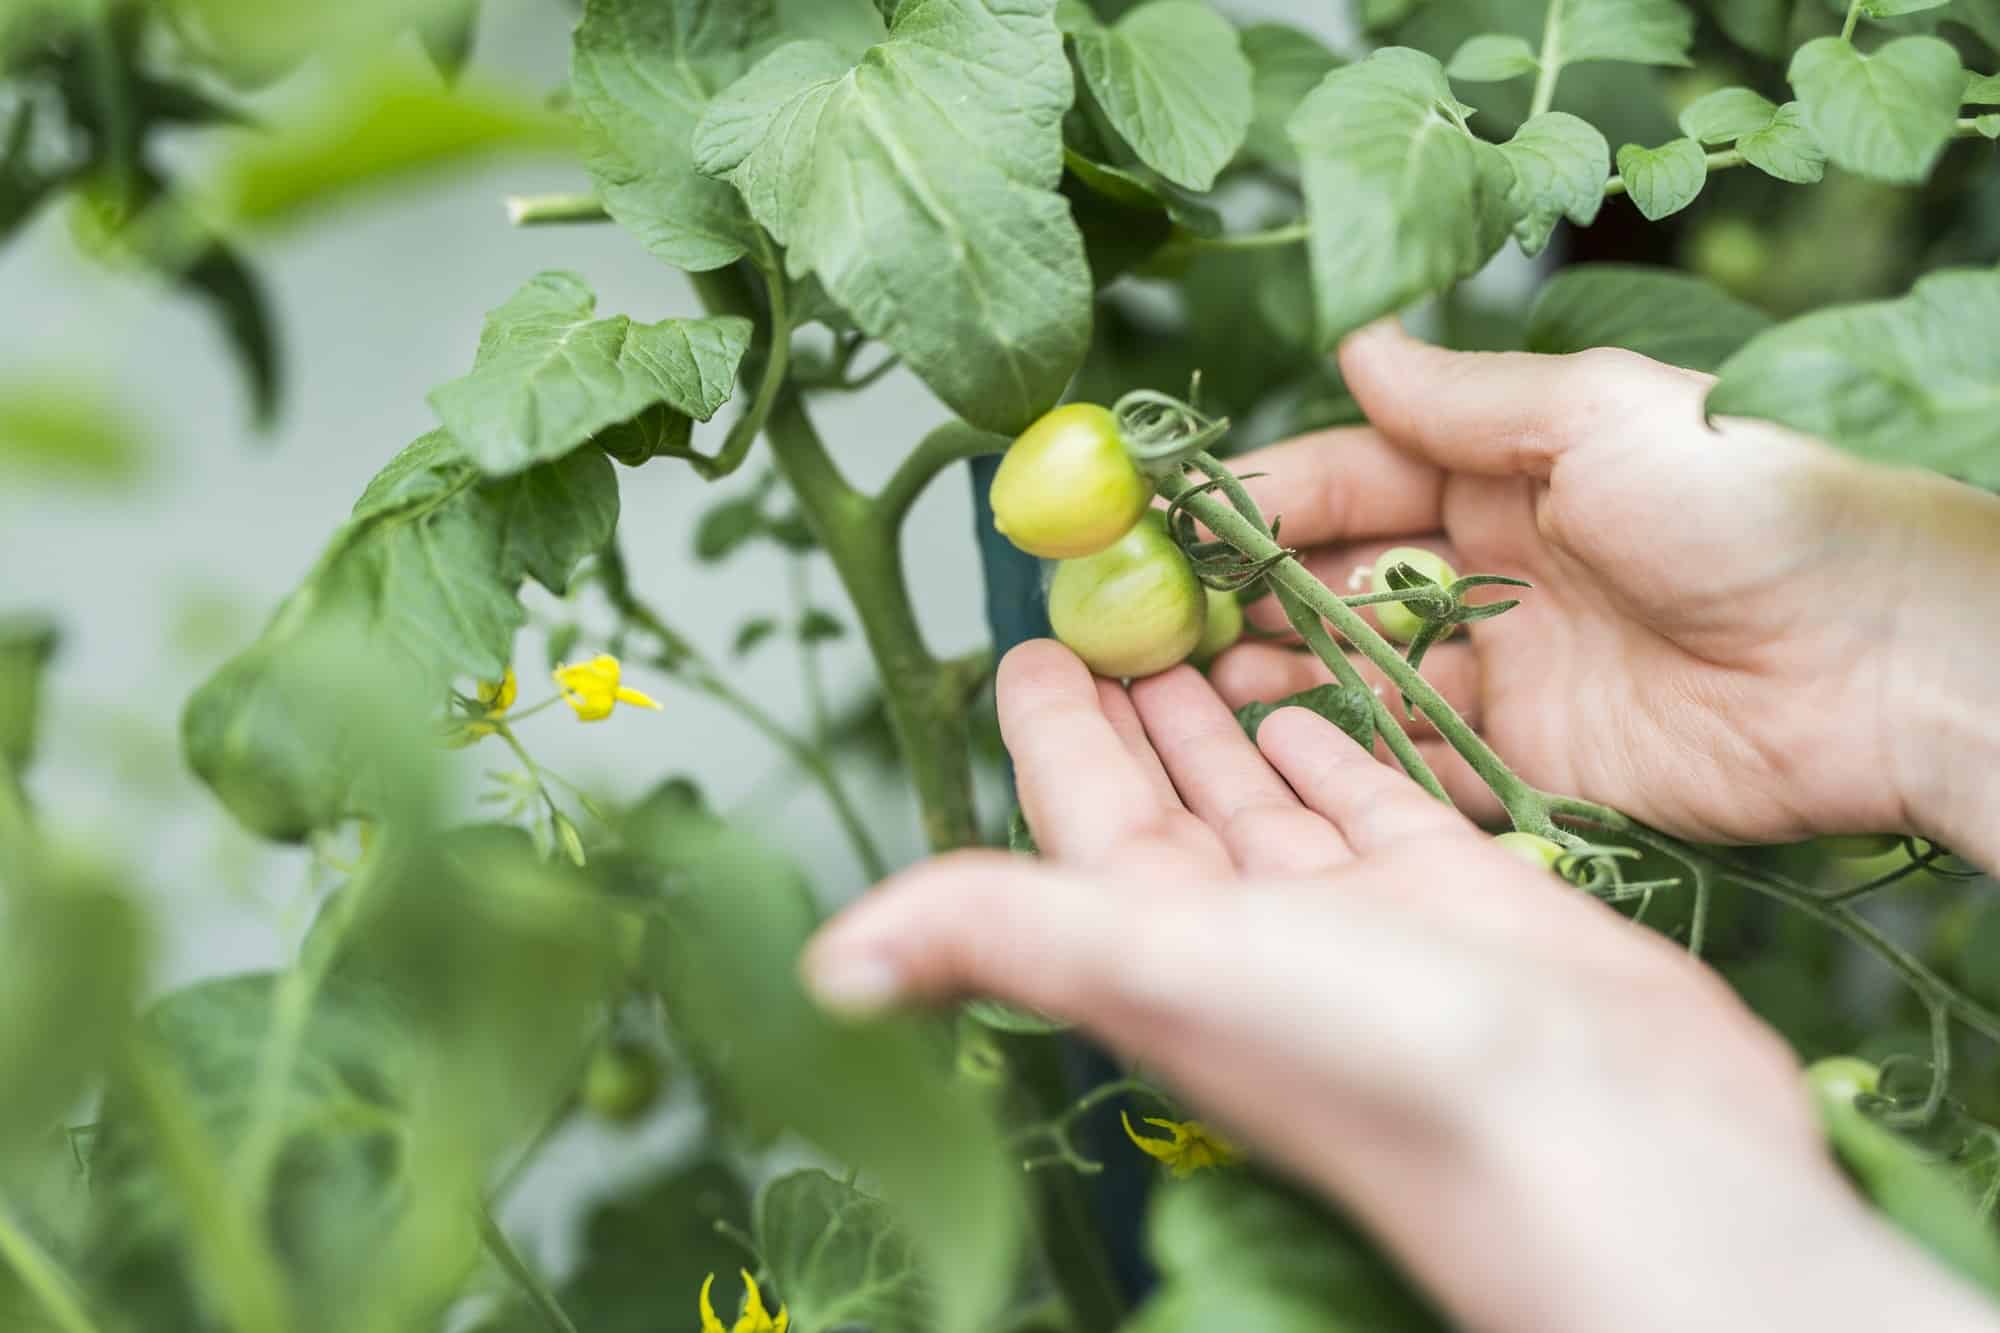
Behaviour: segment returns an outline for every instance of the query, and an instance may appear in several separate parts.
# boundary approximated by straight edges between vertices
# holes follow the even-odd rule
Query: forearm
[[[1902,740],[1894,755],[1894,774],[1909,827],[1992,871],[2000,871],[2000,711],[1993,698],[2000,681],[2000,497],[1932,476],[1909,480],[1910,520],[1897,574],[1908,585],[1895,634],[1889,723]]]

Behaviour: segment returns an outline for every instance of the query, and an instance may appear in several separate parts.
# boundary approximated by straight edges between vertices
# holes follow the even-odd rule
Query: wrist
[[[2000,867],[2000,713],[1990,701],[1996,666],[2000,659],[2000,541],[2000,497],[1938,477],[1896,478],[1908,487],[1904,546],[1893,564],[1904,594],[1889,642],[1892,655],[1882,724],[1891,730],[1890,777],[1899,798],[1906,829],[1932,839],[1991,871]]]

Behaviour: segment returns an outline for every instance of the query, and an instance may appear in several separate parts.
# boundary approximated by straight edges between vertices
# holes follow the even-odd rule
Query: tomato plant
[[[1855,1051],[1872,1062],[1814,1066],[1820,1092],[1855,1086],[1828,1124],[1870,1196],[1967,1273],[1994,1273],[2000,980],[1988,912],[1914,950],[1864,910],[1892,885],[1929,912],[1967,872],[1928,843],[1865,876],[1841,859],[1896,852],[1900,839],[1728,851],[1668,838],[1616,810],[1526,783],[1424,674],[1433,643],[1519,606],[1465,595],[1521,581],[1406,547],[1384,555],[1367,590],[1331,587],[1286,544],[1282,508],[1264,514],[1227,460],[1241,448],[1361,419],[1326,353],[1366,322],[1419,306],[1442,341],[1553,353],[1616,345],[1715,375],[1708,412],[1781,422],[1853,453],[1999,486],[2000,250],[1992,141],[2000,136],[2000,22],[1990,4],[1738,4],[1725,0],[1356,0],[1338,31],[1238,20],[1216,0],[583,0],[558,88],[524,91],[481,73],[477,0],[17,0],[0,11],[0,240],[63,207],[93,259],[202,302],[242,365],[257,420],[277,420],[288,395],[275,309],[255,262],[292,222],[478,155],[553,155],[575,188],[507,199],[507,218],[546,261],[494,293],[462,374],[431,389],[415,440],[351,439],[381,466],[358,496],[327,503],[324,550],[259,632],[240,636],[180,712],[181,756],[227,817],[309,867],[300,945],[266,973],[153,988],[149,915],[31,768],[64,606],[0,611],[0,1326],[40,1333],[319,1333],[723,1326],[745,1331],[1213,1330],[1219,1308],[1246,1327],[1437,1329],[1439,1317],[1332,1211],[1301,1200],[1137,1078],[1077,1082],[1088,1061],[1058,1024],[993,1005],[852,1027],[807,1003],[795,967],[826,900],[772,826],[745,827],[711,799],[672,715],[692,697],[738,713],[828,808],[871,878],[892,870],[858,767],[897,772],[933,850],[1004,840],[976,779],[999,770],[985,717],[998,652],[1050,628],[1104,675],[1138,676],[1220,653],[1244,633],[1242,603],[1269,596],[1334,681],[1297,697],[1445,799],[1417,714],[1505,810],[1503,845],[1708,955],[1805,1057]],[[633,1156],[558,1271],[524,1248],[506,1210],[523,1172],[559,1169],[579,1113],[696,1125],[673,1161]],[[650,483],[719,489],[686,544],[706,564],[763,551],[796,576],[776,609],[751,575],[731,643],[686,631],[672,573],[626,558]],[[905,521],[945,478],[971,486],[992,642],[943,648],[913,594]],[[117,468],[132,418],[103,389],[19,383],[0,376],[0,470]],[[657,728],[659,767],[599,790],[556,772],[542,737],[582,724]],[[591,286],[571,252],[578,227],[598,227],[682,276],[683,304]],[[836,405],[892,373],[929,391],[939,422],[835,432]],[[1147,1210],[1158,1283],[1131,1271],[1139,1205],[1090,1184],[1167,1163]],[[876,680],[850,708],[828,697],[819,654],[847,636],[866,647]],[[736,664],[784,645],[799,657],[798,698],[765,698]],[[1884,962],[1904,989],[1852,986],[1857,955]],[[849,604],[814,605],[804,569],[830,569]],[[670,1089],[635,1054],[671,1056]]]

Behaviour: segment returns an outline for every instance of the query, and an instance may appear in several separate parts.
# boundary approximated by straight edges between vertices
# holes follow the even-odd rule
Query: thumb
[[[1452,351],[1415,340],[1391,317],[1351,334],[1339,348],[1340,366],[1350,390],[1375,427],[1396,444],[1446,469],[1489,475],[1547,477],[1561,452],[1605,433],[1629,433],[1635,422],[1684,417],[1689,426],[1701,423],[1703,377],[1615,348],[1598,348],[1570,355]]]
[[[824,1009],[850,1017],[867,1017],[904,1004],[977,993],[1084,1023],[1099,1020],[1117,988],[1112,977],[1130,921],[1128,892],[1113,881],[1079,875],[1030,859],[1002,852],[962,852],[936,858],[890,880],[826,926],[808,947],[800,967],[808,989]]]

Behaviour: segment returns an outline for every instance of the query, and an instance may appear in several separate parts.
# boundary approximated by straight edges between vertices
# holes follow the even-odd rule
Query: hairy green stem
[[[1186,509],[1218,536],[1254,561],[1273,561],[1268,577],[1275,586],[1288,590],[1386,674],[1393,685],[1408,697],[1494,792],[1517,829],[1547,835],[1554,831],[1545,796],[1512,772],[1425,678],[1361,617],[1290,554],[1225,501],[1211,494],[1189,494],[1196,488],[1183,477],[1167,477],[1158,483],[1161,494],[1181,499]]]
[[[1123,1324],[1127,1305],[1082,1185],[1083,1177],[1071,1171],[1050,1170],[1035,1173],[1035,1216],[1044,1257],[1070,1311],[1074,1329],[1109,1332]],[[1045,1037],[1009,1037],[1003,1045],[1010,1068],[1017,1070],[1020,1087],[1035,1112],[1054,1121],[1072,1105],[1058,1043]]]
[[[1707,169],[1711,171],[1728,169],[1748,164],[1742,153],[1734,148],[1707,153],[1706,159]],[[1963,118],[1958,120],[1951,137],[1957,139],[1985,137],[1978,124],[1979,118]],[[1604,185],[1604,194],[1607,198],[1626,194],[1629,187],[1622,176],[1612,176]]]
[[[684,455],[699,475],[710,482],[733,474],[743,463],[757,439],[762,435],[771,412],[786,384],[790,366],[792,334],[788,284],[781,266],[765,240],[759,265],[765,276],[769,303],[768,321],[760,326],[759,345],[764,366],[756,395],[745,413],[733,424],[719,451],[711,458],[691,449]]]
[[[1003,437],[980,431],[961,422],[953,421],[932,431],[902,463],[877,495],[874,504],[878,520],[892,527],[899,527],[918,498],[943,471],[959,462],[1004,451],[1009,442]]]
[[[1548,0],[1544,29],[1538,61],[1538,70],[1529,110],[1530,119],[1548,112],[1552,107],[1557,83],[1562,67],[1560,59],[1561,12],[1563,0]]]
[[[1952,1067],[1952,1052],[1950,1014],[1942,1005],[1933,1003],[1928,1006],[1932,1043],[1931,1081],[1924,1100],[1915,1108],[1891,1110],[1882,1116],[1884,1123],[1897,1128],[1921,1128],[1929,1125],[1941,1110],[1948,1094]]]
[[[548,1287],[519,1254],[488,1208],[483,1206],[479,1210],[480,1232],[486,1249],[525,1297],[552,1333],[578,1333],[576,1327]]]
[[[0,1207],[0,1262],[13,1271],[23,1287],[48,1315],[52,1327],[62,1333],[99,1333],[97,1326],[86,1312],[81,1295],[71,1278],[10,1213]]]
[[[585,193],[555,193],[529,196],[511,196],[505,201],[509,222],[516,226],[606,222],[611,218],[596,195]]]
[[[1843,41],[1851,41],[1858,24],[1864,0],[1850,0],[1850,4],[1845,17],[1840,35]]]

